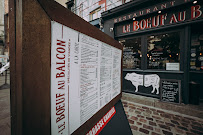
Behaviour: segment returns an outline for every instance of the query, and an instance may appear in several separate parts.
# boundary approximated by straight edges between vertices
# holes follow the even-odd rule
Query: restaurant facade
[[[130,93],[159,99],[164,102],[180,103],[184,103],[186,104],[191,103],[195,100],[199,102],[203,100],[203,12],[203,1],[185,0],[158,0],[154,1],[148,0],[136,0],[102,13],[102,21],[104,32],[120,42],[123,46],[123,84],[122,91]]]

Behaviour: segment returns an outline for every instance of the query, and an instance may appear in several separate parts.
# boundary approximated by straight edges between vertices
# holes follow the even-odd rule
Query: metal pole
[[[5,84],[7,84],[7,69],[5,72]]]

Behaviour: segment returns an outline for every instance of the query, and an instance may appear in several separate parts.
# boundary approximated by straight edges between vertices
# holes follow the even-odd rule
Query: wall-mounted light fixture
[[[135,18],[132,19],[135,20]]]
[[[110,28],[110,32],[113,32],[114,30],[114,28]]]
[[[193,1],[193,4],[195,4],[199,1]]]
[[[161,12],[162,11],[158,11],[159,15]]]

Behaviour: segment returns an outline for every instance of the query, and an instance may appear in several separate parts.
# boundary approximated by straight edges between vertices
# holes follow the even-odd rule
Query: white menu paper
[[[52,40],[51,47],[52,45],[51,54],[51,125],[52,135],[68,135],[72,133],[77,129],[114,98],[121,92],[121,59],[122,51],[105,43],[74,30],[56,22],[52,21]]]

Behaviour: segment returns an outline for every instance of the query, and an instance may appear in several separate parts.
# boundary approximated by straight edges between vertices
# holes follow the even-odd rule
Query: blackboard
[[[164,79],[161,79],[161,101],[176,103],[180,103],[180,99],[181,95],[180,96],[181,91],[180,93],[181,89],[181,80]]]

